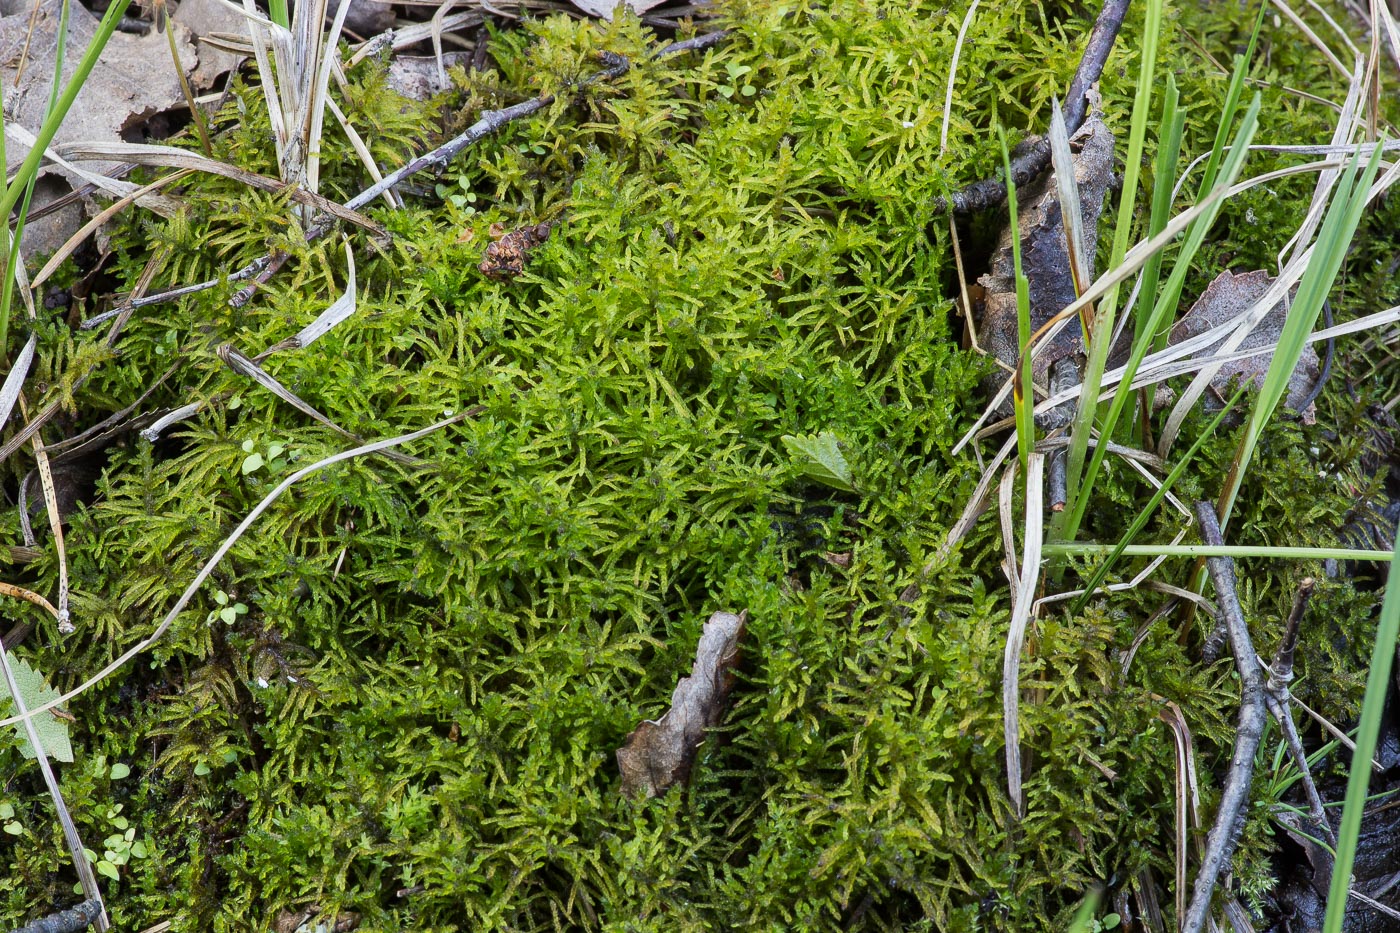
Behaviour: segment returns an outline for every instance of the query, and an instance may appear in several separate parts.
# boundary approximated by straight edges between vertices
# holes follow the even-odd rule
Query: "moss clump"
[[[359,244],[359,313],[311,348],[268,359],[276,378],[351,432],[383,437],[480,404],[479,416],[413,446],[422,468],[366,459],[322,472],[279,501],[218,569],[214,586],[153,654],[75,704],[79,761],[63,777],[84,833],[101,839],[119,802],[151,852],[123,867],[109,898],[119,928],[172,920],[175,930],[242,930],[308,904],[360,912],[363,929],[1055,929],[1088,882],[1170,873],[1172,751],[1162,698],[1181,704],[1206,749],[1228,743],[1232,699],[1227,669],[1202,670],[1168,633],[1145,644],[1126,674],[1118,661],[1149,609],[1145,596],[1044,622],[1023,668],[1028,817],[1017,823],[1003,795],[1000,674],[1008,606],[990,526],[937,566],[912,605],[899,598],[949,530],[979,475],[975,461],[948,452],[975,415],[985,362],[958,349],[946,294],[950,261],[929,208],[934,195],[991,169],[988,126],[1042,124],[1048,96],[1074,69],[1083,19],[1051,5],[988,8],[965,55],[949,150],[939,152],[939,108],[958,20],[923,4],[838,2],[728,5],[732,42],[684,60],[648,61],[652,38],[632,20],[608,27],[555,17],[492,37],[499,74],[462,76],[459,99],[437,113],[392,99],[373,65],[355,74],[346,105],[383,162],[401,163],[436,119],[449,132],[478,109],[564,89],[553,108],[473,150],[443,181],[452,197],[377,215],[395,236],[387,247]],[[137,319],[71,402],[82,425],[130,403],[178,355],[180,366],[146,405],[210,404],[156,445],[138,441],[109,450],[95,494],[73,517],[68,542],[80,634],[63,642],[44,625],[28,649],[38,665],[68,686],[140,635],[280,474],[344,447],[344,441],[229,373],[213,354],[224,341],[255,352],[297,332],[345,280],[338,244],[303,246],[284,203],[213,180],[190,189],[188,212],[170,223],[133,222],[115,239],[128,281],[159,250],[169,282],[196,281],[281,243],[296,253],[286,272],[238,311],[215,292]],[[747,660],[726,724],[706,747],[691,787],[651,802],[622,799],[612,754],[638,720],[661,713],[709,611],[748,608]],[[32,769],[3,749],[4,794],[22,810],[23,842],[0,855],[0,918],[10,923],[68,898],[69,878]],[[779,438],[826,431],[841,438],[859,493],[839,493],[804,481]],[[493,225],[553,224],[522,277],[494,283],[476,271]],[[260,96],[240,86],[219,139],[220,156],[272,171]],[[362,184],[342,142],[330,137],[323,192],[348,196]],[[636,64],[620,82],[569,92],[606,48]],[[54,327],[42,333],[44,378],[54,383],[79,354]],[[1329,490],[1313,513],[1289,518],[1289,535],[1323,535],[1340,499]],[[1106,504],[1136,501],[1130,478],[1105,481]],[[51,556],[25,571],[40,591],[56,580]],[[1105,96],[1116,120],[1131,92],[1112,76]],[[1263,462],[1308,474],[1286,449]],[[1325,115],[1303,114],[1288,130],[1325,126]],[[112,761],[131,764],[133,777],[111,781]],[[248,442],[264,463],[245,472]],[[1256,611],[1275,593],[1246,593]],[[1181,57],[1182,83],[1201,68]]]

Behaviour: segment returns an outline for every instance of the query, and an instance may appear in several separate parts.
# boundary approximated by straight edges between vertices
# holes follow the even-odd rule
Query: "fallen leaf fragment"
[[[1266,293],[1275,280],[1267,272],[1257,271],[1237,274],[1226,270],[1214,279],[1187,313],[1172,328],[1168,342],[1174,345],[1217,327],[1230,324]],[[1311,424],[1315,417],[1315,406],[1308,399],[1320,376],[1320,362],[1313,345],[1307,345],[1290,378],[1285,404],[1296,412],[1306,400],[1305,409],[1301,413],[1304,423]],[[1272,362],[1273,352],[1267,352],[1252,357],[1225,363],[1211,380],[1211,389],[1218,401],[1228,397],[1230,384],[1237,379],[1242,383],[1249,379],[1261,387]],[[1245,351],[1276,343],[1280,337],[1288,315],[1287,303],[1281,301],[1271,309],[1244,340],[1237,350]],[[1202,353],[1209,354],[1215,348],[1209,348]]]
[[[664,0],[620,0],[569,0],[574,6],[591,16],[599,17],[611,21],[618,7],[624,6],[639,15],[667,1]]]
[[[42,673],[34,669],[25,661],[10,655],[10,663],[15,681],[26,711],[45,705],[60,697],[58,691],[48,685]],[[55,709],[47,713],[38,714],[31,720],[47,755],[59,761],[71,763],[74,759],[67,726],[64,720],[57,715],[60,711]],[[28,760],[37,756],[22,722],[12,726],[18,739],[21,753]],[[0,717],[8,717],[16,712],[8,686],[0,676]]]
[[[782,435],[781,440],[796,464],[809,479],[843,491],[854,492],[855,488],[851,469],[840,448],[837,437],[831,431],[812,435]]]
[[[440,59],[435,56],[414,56],[396,55],[391,62],[387,79],[388,87],[404,97],[414,100],[425,101],[451,88],[452,83],[445,70],[455,67],[468,67],[472,59],[472,53],[462,52],[447,52]]]
[[[704,625],[690,676],[681,678],[672,695],[671,707],[660,719],[644,721],[631,733],[616,754],[622,777],[622,791],[630,796],[641,792],[648,797],[660,795],[677,783],[687,780],[706,731],[720,721],[735,680],[735,669],[740,659],[739,642],[745,632],[747,611],[737,614],[716,611]]]
[[[1077,298],[1054,173],[1050,171],[1018,193],[1018,223],[1023,271],[1029,286],[1031,332],[1035,332]],[[978,280],[985,293],[985,305],[978,328],[979,342],[1010,370],[1016,368],[1019,358],[1019,339],[1012,241],[1013,232],[1009,226],[1002,233],[988,273]],[[1113,183],[1114,137],[1096,109],[1070,139],[1080,204],[1080,215],[1086,243],[1096,244],[1098,222],[1109,186]],[[1072,320],[1052,339],[1041,344],[1032,361],[1032,380],[1039,386],[1048,387],[1052,368],[1062,360],[1073,361],[1085,352],[1079,320]],[[992,391],[1005,379],[1005,373],[994,374],[987,387]]]
[[[246,35],[245,19],[236,9],[222,0],[181,0],[173,18],[174,22],[188,30],[198,52],[197,61],[188,76],[193,87],[202,92],[213,88],[220,78],[237,67],[242,57],[209,41],[222,34]]]

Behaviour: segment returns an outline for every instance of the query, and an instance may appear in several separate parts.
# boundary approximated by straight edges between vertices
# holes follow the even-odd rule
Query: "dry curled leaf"
[[[735,678],[735,670],[740,658],[739,642],[745,630],[747,611],[737,614],[716,611],[704,625],[690,676],[681,679],[673,692],[671,707],[659,720],[642,722],[628,737],[616,754],[624,793],[634,795],[640,792],[649,797],[661,794],[675,784],[687,779],[706,731],[720,721]]]
[[[1275,280],[1267,272],[1259,271],[1237,274],[1225,271],[1214,279],[1187,313],[1171,329],[1169,341],[1174,345],[1212,329],[1232,322],[1265,294]],[[1300,412],[1305,423],[1313,423],[1316,410],[1309,397],[1320,376],[1320,363],[1315,349],[1308,344],[1290,378],[1285,404],[1296,411],[1306,402],[1304,410]],[[1218,400],[1228,397],[1230,384],[1235,381],[1251,380],[1261,386],[1273,359],[1272,351],[1222,365],[1209,384]],[[1237,349],[1244,351],[1278,342],[1288,315],[1286,303],[1281,301],[1270,310]],[[1202,352],[1209,354],[1214,348]]]
[[[522,227],[501,236],[487,247],[479,269],[487,277],[499,280],[512,280],[523,272],[531,251],[548,240],[552,226],[546,222]]]

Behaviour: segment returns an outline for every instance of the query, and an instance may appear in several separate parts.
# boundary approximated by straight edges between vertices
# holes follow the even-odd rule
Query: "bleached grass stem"
[[[1044,454],[1032,453],[1027,462],[1025,495],[1025,526],[1021,566],[1004,653],[1003,678],[1003,720],[1009,796],[1018,816],[1024,817],[1026,812],[1022,783],[1022,764],[1019,746],[1019,666],[1039,582],[1043,536],[1043,496]]]
[[[973,0],[961,23],[951,58],[943,112],[942,127],[940,137],[940,156],[946,151],[956,77],[962,49],[969,29],[974,19],[980,0]]]

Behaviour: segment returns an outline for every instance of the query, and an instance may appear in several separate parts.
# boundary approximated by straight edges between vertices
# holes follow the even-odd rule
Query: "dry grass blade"
[[[1191,827],[1200,825],[1199,798],[1193,742],[1189,726],[1179,706],[1171,701],[1164,701],[1166,707],[1159,712],[1159,718],[1171,728],[1176,754],[1175,867],[1176,871],[1176,884],[1175,889],[1177,917],[1185,917],[1188,864],[1188,843]]]
[[[32,364],[37,343],[37,335],[32,332],[12,365],[0,390],[0,430],[7,424],[16,402],[19,398],[24,381]]]
[[[1012,464],[1005,472],[999,485],[998,498],[999,515],[1003,542],[1003,571],[1013,592],[1019,587],[1019,574],[1015,543],[1014,526],[1014,497],[1017,472],[1016,465]]]
[[[961,23],[951,58],[943,112],[942,127],[940,137],[940,156],[946,151],[956,77],[959,61],[968,30],[975,16],[980,0],[973,0]]]
[[[1285,258],[1300,246],[1310,242],[1322,220],[1330,194],[1341,174],[1342,164],[1323,170],[1319,174],[1304,222],[1280,251],[1279,262],[1282,267]],[[1343,104],[1329,147],[1335,150],[1334,154],[1351,156],[1356,148],[1349,145],[1359,127],[1359,112],[1365,86],[1363,64],[1362,60],[1358,57],[1349,83],[1348,92]]]
[[[349,69],[371,55],[377,54],[387,46],[397,51],[427,39],[431,39],[434,34],[443,35],[453,30],[478,26],[484,22],[484,16],[475,12],[466,12],[444,17],[440,25],[432,21],[414,24],[373,38],[357,46],[353,54],[341,65],[345,69]]]
[[[1311,44],[1319,50],[1332,68],[1343,78],[1350,78],[1350,73],[1344,64],[1321,37],[1283,0],[1272,0],[1273,4],[1304,36]]]
[[[326,104],[372,180],[378,183],[384,176],[363,138],[333,99],[327,97]],[[388,189],[382,195],[386,204],[391,208],[400,209],[405,205],[397,193]],[[337,70],[337,78],[341,77]]]
[[[76,232],[53,254],[34,278],[31,287],[37,289],[53,275],[84,241],[119,213],[133,203],[138,203],[145,194],[159,190],[192,174],[192,170],[185,169],[161,178],[131,192],[114,202],[89,220]]]
[[[1400,30],[1397,26],[1395,15],[1386,5],[1378,0],[1372,0],[1371,5],[1373,24],[1379,23],[1388,40],[1388,47],[1390,55],[1397,69],[1400,70]]]
[[[1089,253],[1090,244],[1086,244],[1084,224],[1076,174],[1076,167],[1062,110],[1057,100],[1052,102],[1052,116],[1048,136],[1069,260],[1076,293],[1081,295],[1091,284]],[[1087,303],[1078,311],[1085,342],[1092,332],[1093,306]]]
[[[312,322],[286,343],[288,349],[296,348],[303,349],[355,314],[357,307],[356,265],[348,239],[343,242],[347,263],[347,282],[345,291]],[[269,350],[262,357],[273,351]]]
[[[0,581],[0,595],[7,596],[28,602],[45,610],[56,619],[58,615],[57,609],[43,596],[28,589]]]
[[[285,192],[294,201],[360,227],[379,237],[386,235],[382,227],[355,210],[283,181],[250,172],[192,151],[162,145],[94,142],[71,142],[54,148],[60,156],[70,160],[119,160],[164,168],[187,169],[218,175],[266,192],[276,193]]]
[[[156,420],[148,427],[140,432],[141,437],[150,442],[156,441],[165,430],[174,424],[189,419],[203,409],[205,402],[194,402],[182,406],[167,413]]]
[[[44,155],[46,159],[90,185],[115,197],[125,197],[135,194],[142,206],[166,218],[173,217],[178,209],[178,203],[168,198],[151,195],[147,188],[143,188],[135,183],[88,171],[72,164],[50,146],[45,151]],[[28,149],[38,142],[33,134],[17,123],[6,123],[4,132]]]
[[[57,557],[58,585],[57,619],[59,633],[70,635],[74,630],[69,611],[69,579],[61,514],[54,485],[50,463],[45,447],[37,431],[31,440]]]
[[[18,716],[23,722],[26,735],[35,753],[35,757],[53,803],[85,897],[102,905],[102,897],[92,868],[85,854],[86,850],[64,801],[59,785],[32,717],[36,711],[28,711],[10,664],[8,650],[0,642],[0,663],[11,700],[15,705]],[[96,924],[100,932],[110,929],[105,907],[101,907]]]
[[[1009,796],[1018,816],[1025,817],[1025,804],[1022,783],[1022,765],[1019,744],[1019,675],[1020,659],[1033,610],[1035,593],[1039,580],[1043,526],[1042,504],[1045,454],[1035,452],[1028,458],[1025,493],[1025,535],[1019,583],[1016,589],[1004,656],[1003,675],[1003,720]]]

